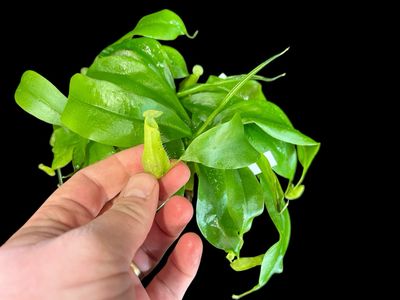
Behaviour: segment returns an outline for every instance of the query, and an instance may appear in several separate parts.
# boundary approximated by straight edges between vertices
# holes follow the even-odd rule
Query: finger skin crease
[[[180,299],[182,298],[178,296],[170,287],[160,276],[156,276],[154,279],[158,281],[159,281],[160,284],[163,285],[173,298],[174,299]]]
[[[103,186],[94,178],[87,174],[85,169],[84,168],[75,175],[76,177],[80,176],[84,177],[85,181],[87,180],[92,183],[95,187],[97,191],[99,191],[101,195],[100,199],[102,199],[101,206],[101,207],[93,207],[93,210],[97,210],[90,213],[93,215],[97,215],[103,205],[104,205],[104,202],[109,200],[113,197],[111,196],[109,197],[106,192]],[[85,182],[82,180],[80,180],[80,182]],[[120,165],[120,162],[121,161],[117,160],[119,163]],[[76,200],[72,199],[73,200],[77,202]],[[89,210],[88,208],[85,209]]]
[[[193,274],[190,274],[184,271],[180,268],[176,262],[175,257],[173,256],[171,256],[170,261],[174,268],[178,270],[178,272],[182,273],[184,275],[190,279],[191,281],[193,277]]]
[[[168,238],[174,240],[179,236],[179,233],[175,235],[170,233],[162,228],[162,226],[156,221],[157,226],[161,233],[163,234]]]
[[[113,206],[113,211],[120,213],[127,217],[137,224],[134,224],[142,228],[148,227],[147,226],[146,221],[148,217],[145,212],[136,205],[133,205],[125,203],[122,206],[122,203],[118,203],[118,201],[116,201]]]
[[[45,204],[38,212],[38,217],[31,218],[37,222],[41,219],[46,219],[54,222],[59,223],[71,229],[85,224],[90,221],[96,217],[89,209],[80,203],[75,200],[71,198],[62,197],[58,203]]]

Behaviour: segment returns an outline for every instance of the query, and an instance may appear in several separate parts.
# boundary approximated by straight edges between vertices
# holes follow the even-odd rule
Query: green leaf
[[[87,166],[87,160],[88,162],[86,150],[89,142],[89,140],[85,138],[81,138],[80,142],[75,146],[72,157],[72,164],[75,171],[76,171],[86,166]]]
[[[18,105],[26,111],[42,121],[55,125],[62,125],[60,119],[61,113],[63,112],[67,99],[57,88],[46,79],[34,71],[28,70],[22,76],[21,81],[15,93],[15,99]]]
[[[164,84],[165,81],[174,92],[175,90],[175,85],[173,75],[168,63],[168,59],[162,45],[154,39],[141,37],[134,39],[126,40],[121,43],[110,46],[105,49],[99,54],[94,63],[95,64],[99,58],[112,55],[117,56],[129,57],[141,63],[145,67],[140,69],[146,69],[150,74],[151,69],[154,72],[152,81],[159,77],[164,80],[158,80],[161,82],[156,82],[157,85]],[[113,69],[111,69],[111,73],[113,73]],[[176,97],[175,93],[172,94]],[[92,66],[92,72],[93,70],[93,64]],[[118,66],[116,68],[118,71]],[[122,72],[120,71],[116,73]]]
[[[220,114],[218,114],[214,120],[214,124],[218,124],[224,122],[231,119],[235,114],[239,113],[244,123],[255,123],[256,121],[262,123],[274,123],[284,125],[287,127],[293,127],[289,119],[283,111],[275,104],[269,101],[241,101],[225,108]]]
[[[262,213],[263,209],[263,204],[262,191],[259,183],[253,174],[246,168],[235,170],[224,170],[209,168],[201,165],[197,165],[198,169],[199,183],[198,196],[196,210],[196,217],[199,228],[206,239],[213,245],[228,252],[233,252],[237,257],[243,244],[243,234],[250,230],[253,219]]]
[[[167,83],[162,76],[163,75],[153,70],[144,62],[128,56],[109,56],[97,59],[88,70],[86,75],[94,79],[105,80],[114,84],[127,91],[137,95],[149,98],[173,110],[182,118],[188,120],[187,114],[176,96],[174,91]]]
[[[186,28],[183,22],[180,17],[173,12],[167,9],[165,9],[158,12],[147,15],[140,19],[138,23],[134,29],[130,32],[125,35],[116,42],[119,42],[131,38],[136,35],[146,36],[152,38],[159,40],[172,40],[176,39],[179,35],[188,35]]]
[[[245,167],[256,161],[260,154],[250,145],[245,136],[243,126],[239,116],[235,116],[228,122],[214,127],[203,133],[193,140],[186,150],[181,159],[185,161],[191,161],[200,163],[206,166],[221,169],[235,169]]]
[[[293,186],[295,185],[289,185],[289,187],[287,191],[285,193],[285,198],[289,200],[294,200],[299,198],[304,193],[305,187],[305,186],[300,184],[300,185]]]
[[[297,146],[297,148],[299,160],[304,169],[306,169],[307,170],[310,166],[312,162],[319,150],[320,146],[319,142],[315,145],[309,146],[300,146],[302,145]]]
[[[143,17],[138,23],[132,32],[132,36],[136,35],[140,35],[153,38],[159,40],[172,40],[176,39],[179,35],[187,35],[187,31],[185,26],[181,18],[176,14],[170,10],[166,9],[160,11]]]
[[[62,116],[62,122],[71,130],[86,138],[108,145],[123,147],[127,147],[138,144],[143,143],[143,112],[150,109],[158,110],[164,112],[158,121],[164,141],[168,141],[191,135],[191,131],[183,121],[172,111],[168,108],[153,100],[127,91],[110,82],[92,79],[81,74],[76,74],[71,78],[69,99]]]
[[[313,146],[319,144],[309,137],[305,135],[298,130],[288,126],[271,122],[267,120],[260,120],[254,119],[253,121],[263,130],[270,135],[274,137],[279,140],[297,145],[309,146]],[[246,120],[243,121],[246,122]]]
[[[239,102],[225,109],[214,119],[214,123],[217,124],[228,120],[237,113],[240,113],[240,115],[244,124],[255,123],[264,131],[271,136],[279,140],[292,144],[309,146],[318,144],[317,142],[302,133],[296,129],[294,129],[290,121],[282,110],[277,106],[271,102],[267,101],[255,101],[253,102]]]
[[[315,145],[310,145],[306,146],[298,145],[297,149],[299,160],[303,168],[301,176],[299,180],[295,186],[290,182],[286,192],[285,197],[289,200],[293,200],[299,198],[303,194],[305,187],[302,183],[311,164],[313,160],[318,152],[320,147],[320,143],[316,143]]]
[[[51,168],[55,170],[66,166],[70,162],[71,162],[76,145],[80,143],[82,139],[81,137],[68,129],[64,127],[59,128],[55,129],[52,135],[51,140],[52,149],[54,156]]]
[[[195,136],[197,136],[204,132],[214,121],[215,117],[222,111],[226,108],[227,104],[231,101],[235,94],[250,80],[262,69],[270,63],[288,51],[289,47],[283,51],[281,53],[277,54],[266,60],[257,66],[247,74],[241,78],[233,88],[229,90],[227,94],[215,110],[209,115],[204,123],[196,132]]]
[[[183,78],[189,75],[189,73],[187,69],[186,63],[183,57],[179,52],[179,51],[174,48],[169,46],[163,45],[162,48],[165,54],[166,61],[169,68],[174,78],[178,79]]]
[[[164,147],[170,159],[179,159],[183,154],[185,150],[185,147],[183,141],[180,139],[176,140],[175,140],[164,143]]]
[[[156,178],[160,178],[167,173],[171,166],[169,158],[162,144],[161,139],[159,128],[157,123],[155,119],[161,116],[162,112],[153,110],[149,110],[144,112],[145,121],[144,122],[144,148],[142,158],[142,164],[145,171],[153,174]]]
[[[237,85],[246,75],[237,76],[233,76],[222,78],[212,75],[208,78],[206,83],[199,83],[193,86],[179,90],[178,97],[188,96],[200,93],[209,92],[216,92],[223,93],[225,98],[227,93]],[[236,97],[240,98],[245,101],[250,100],[264,100],[266,99],[262,91],[262,87],[260,83],[255,80],[247,80],[244,84],[235,94]],[[258,76],[253,76],[256,78]],[[216,104],[219,104],[222,100],[221,101]]]
[[[232,299],[238,299],[251,293],[263,287],[269,280],[273,274],[280,273],[283,271],[283,259],[287,249],[290,238],[291,225],[289,213],[287,208],[281,212],[280,208],[284,205],[283,193],[278,180],[272,170],[266,158],[263,155],[257,163],[262,171],[260,178],[260,182],[263,190],[264,200],[268,213],[279,233],[279,240],[268,249],[263,258],[258,283],[253,288],[246,292],[239,295],[233,295]]]
[[[87,148],[86,165],[90,165],[94,163],[104,159],[110,156],[116,152],[113,146],[107,145],[106,145],[92,141],[91,141],[87,144]]]
[[[284,142],[276,139],[266,133],[262,130],[255,124],[248,124],[244,126],[246,136],[251,145],[258,151],[261,153],[265,153],[267,151],[271,151],[272,154],[277,163],[276,165],[272,167],[275,172],[284,177],[290,179],[294,177],[296,169],[297,162],[297,158],[295,146],[289,143]]]

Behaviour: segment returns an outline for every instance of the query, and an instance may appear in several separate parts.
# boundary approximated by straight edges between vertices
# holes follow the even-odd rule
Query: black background
[[[118,3],[105,5],[97,4],[88,9],[66,3],[51,7],[38,5],[2,9],[3,17],[0,22],[1,43],[0,112],[2,175],[0,186],[2,192],[0,218],[0,244],[20,227],[52,192],[56,185],[56,179],[49,177],[36,168],[40,162],[51,164],[51,152],[48,142],[52,127],[23,112],[15,103],[13,95],[23,72],[29,68],[43,75],[67,95],[69,78],[82,67],[90,64],[98,52],[131,29],[142,16],[166,8],[172,9],[181,16],[190,34],[199,29],[199,35],[193,40],[182,37],[170,44],[181,50],[190,68],[195,64],[201,64],[205,70],[205,75],[225,73],[229,75],[246,73],[265,59],[290,46],[290,51],[261,72],[264,76],[274,76],[283,72],[288,73],[285,78],[264,86],[266,96],[281,107],[288,115],[295,127],[322,143],[321,150],[306,179],[306,191],[301,199],[290,204],[292,231],[291,243],[284,261],[284,272],[280,275],[274,275],[265,288],[251,296],[247,299],[264,299],[278,297],[288,300],[291,296],[323,299],[327,295],[339,293],[344,279],[331,280],[340,266],[336,257],[340,250],[340,213],[334,209],[335,195],[331,193],[331,176],[328,153],[332,143],[329,130],[330,106],[333,96],[329,93],[327,72],[333,63],[328,52],[330,30],[327,26],[328,8],[320,8],[296,7],[283,0],[279,6],[266,2],[264,9],[258,5],[259,1],[245,1],[239,5],[221,2],[222,8],[215,8],[215,2],[197,1],[134,1],[129,7]],[[204,241],[204,254],[199,273],[184,299],[229,299],[233,292],[238,293],[251,288],[257,281],[257,270],[243,273],[236,273],[230,269],[223,252],[214,248]],[[264,214],[255,222],[253,232],[246,235],[244,254],[258,255],[278,238],[268,219]],[[189,226],[190,230],[198,231],[194,220]]]

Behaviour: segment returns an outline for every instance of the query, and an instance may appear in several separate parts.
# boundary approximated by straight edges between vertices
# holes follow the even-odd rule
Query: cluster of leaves
[[[75,171],[128,147],[144,143],[144,113],[149,110],[161,112],[157,117],[157,123],[152,119],[149,124],[161,132],[162,143],[170,158],[180,159],[188,163],[192,171],[192,179],[185,188],[193,191],[194,175],[198,178],[196,209],[197,222],[201,232],[212,245],[225,251],[233,269],[239,272],[260,265],[259,281],[250,291],[232,297],[237,299],[264,286],[273,274],[282,272],[284,255],[288,246],[290,234],[290,220],[287,205],[290,200],[298,198],[304,190],[302,181],[319,148],[319,143],[295,129],[283,111],[275,104],[267,100],[262,91],[261,81],[271,81],[277,79],[261,77],[256,73],[284,52],[267,60],[248,74],[235,76],[210,76],[204,84],[198,82],[203,70],[200,66],[194,66],[192,75],[188,72],[184,58],[177,50],[158,41],[173,40],[182,35],[188,36],[185,26],[179,16],[167,9],[142,17],[134,29],[101,52],[90,66],[71,78],[68,97],[64,95],[46,79],[34,71],[25,71],[15,94],[16,101],[24,110],[42,120],[53,125],[54,130],[50,142],[54,156],[51,166],[40,165],[40,168],[53,175],[57,172],[62,180],[61,170],[71,163]],[[265,252],[255,257],[241,257],[240,252],[244,243],[243,235],[251,229],[253,219],[262,214],[265,208],[279,233],[279,240]],[[299,162],[302,167],[302,175],[295,184],[296,168]],[[281,182],[287,181],[287,189],[283,190],[277,176],[281,176]]]

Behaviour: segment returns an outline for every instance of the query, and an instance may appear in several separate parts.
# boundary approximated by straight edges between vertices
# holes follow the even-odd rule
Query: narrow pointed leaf
[[[263,171],[260,176],[261,187],[263,188],[265,205],[269,215],[278,231],[279,235],[279,240],[268,249],[263,258],[258,283],[253,288],[246,292],[239,295],[233,295],[233,299],[238,299],[251,293],[263,287],[269,280],[273,274],[280,273],[283,271],[283,259],[287,249],[290,238],[290,234],[291,226],[289,213],[287,208],[281,212],[281,209],[284,204],[283,197],[283,193],[278,180],[265,157],[261,157],[258,163],[259,167]]]

